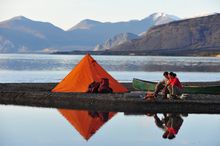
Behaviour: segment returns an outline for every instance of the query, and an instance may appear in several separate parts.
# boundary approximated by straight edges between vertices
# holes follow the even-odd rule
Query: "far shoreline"
[[[177,57],[213,57],[220,58],[220,51],[210,52],[205,51],[203,52],[183,52],[175,50],[175,52],[173,51],[163,51],[163,52],[156,50],[152,51],[111,51],[107,50],[103,51],[87,51],[75,50],[73,51],[66,51],[48,52],[5,52],[0,53],[0,54],[4,55],[5,54],[30,54],[28,55],[32,54],[53,55],[85,55],[85,54],[109,56],[158,56]]]
[[[184,52],[175,50],[171,50],[167,51],[166,50],[162,52],[162,51],[157,50],[151,51],[153,50],[147,51],[107,51],[109,50],[103,51],[84,51],[76,50],[74,51],[59,51],[50,53],[48,54],[63,55],[83,55],[87,54],[96,55],[107,55],[112,56],[110,55],[127,56],[163,56],[176,57],[180,56],[195,57],[220,57],[220,51],[210,52],[205,51],[197,52],[194,51],[193,53],[192,51],[186,52],[188,51]]]

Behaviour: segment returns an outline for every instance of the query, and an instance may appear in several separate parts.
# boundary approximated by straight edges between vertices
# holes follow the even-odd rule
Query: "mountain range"
[[[193,54],[210,53],[215,52],[220,53],[220,14],[215,14],[213,15],[189,19],[184,20],[176,21],[161,25],[150,28],[144,36],[138,39],[132,40],[119,45],[109,49],[109,50],[114,51],[130,51],[143,52],[154,55],[154,54],[165,55],[186,55]]]
[[[135,34],[131,33],[121,33],[117,35],[112,38],[109,39],[102,44],[98,44],[94,49],[94,51],[99,51],[108,50],[119,45],[132,40],[140,38],[139,37],[139,36]]]
[[[50,23],[46,22],[35,21],[22,16],[18,16],[8,20],[0,22],[0,53],[37,53],[59,51],[85,50],[93,50],[97,44],[103,44],[107,40],[113,37],[122,33],[127,34],[132,34],[137,35],[141,33],[144,34],[151,27],[179,20],[179,18],[175,16],[169,15],[162,13],[155,13],[141,20],[133,20],[125,22],[115,22],[117,23],[105,22],[105,23],[93,20],[87,19],[80,22],[76,25],[66,31]],[[117,41],[121,43],[122,43],[121,41]],[[113,47],[117,45],[116,43]]]

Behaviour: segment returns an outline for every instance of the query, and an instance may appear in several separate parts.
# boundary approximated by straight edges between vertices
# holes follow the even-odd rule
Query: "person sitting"
[[[168,93],[170,94],[172,99],[178,99],[177,97],[181,95],[182,93],[183,87],[181,83],[177,77],[176,76],[178,75],[174,74],[176,73],[170,72],[168,76],[169,77],[169,81],[166,85],[163,90],[163,98],[167,99],[167,95]]]
[[[112,93],[113,92],[112,88],[109,87],[109,79],[107,78],[102,78],[101,81],[100,85],[98,89],[98,93]]]
[[[159,92],[165,87],[169,80],[168,73],[169,72],[165,72],[163,73],[164,79],[162,81],[158,82],[156,86],[155,87],[154,96],[157,97]]]
[[[151,100],[157,97],[159,92],[162,91],[163,88],[165,87],[169,80],[168,73],[166,70],[163,74],[164,78],[162,81],[160,81],[156,84],[155,89],[153,94],[151,93],[149,93],[147,92],[144,98],[144,99]]]
[[[90,85],[89,83],[88,90],[85,92],[90,93],[98,93],[98,90],[100,86],[100,83],[95,81],[93,81]]]

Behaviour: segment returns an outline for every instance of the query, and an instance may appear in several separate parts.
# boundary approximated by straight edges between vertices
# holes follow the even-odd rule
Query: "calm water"
[[[31,145],[36,146],[46,146],[50,145],[57,146],[82,145],[91,146],[134,145],[183,145],[204,146],[208,145],[215,146],[220,146],[219,136],[220,132],[220,115],[215,115],[191,114],[186,117],[182,117],[183,123],[179,131],[174,139],[170,140],[162,138],[164,131],[157,127],[155,124],[153,116],[139,115],[131,115],[127,116],[122,113],[117,113],[113,118],[108,121],[93,134],[88,141],[84,139],[71,123],[56,109],[38,108],[15,106],[8,106],[0,105],[0,146],[27,146]],[[176,71],[181,81],[213,81],[220,80],[220,72],[215,71],[215,68],[220,68],[220,58],[186,57],[157,57],[151,56],[147,57],[141,56],[93,56],[112,76],[121,81],[131,81],[133,77],[154,81],[162,79],[162,73],[165,69],[168,70]],[[58,82],[65,77],[70,70],[76,65],[83,56],[79,55],[39,55],[7,54],[0,54],[0,83],[11,82]],[[159,118],[163,118],[163,114],[158,114]],[[204,72],[200,71],[204,68]]]
[[[0,146],[49,146],[47,145],[57,146],[63,145],[64,146],[100,146],[125,145],[129,146],[136,145],[142,146],[147,145],[176,145],[199,146],[219,146],[220,144],[219,136],[220,126],[219,127],[220,119],[220,115],[189,115],[186,117],[182,117],[184,121],[180,129],[175,138],[171,140],[161,138],[164,132],[155,125],[154,118],[145,115],[133,116],[132,115],[126,116],[122,113],[118,113],[111,119],[104,124],[97,132],[91,136],[87,142],[72,125],[55,109],[47,109],[26,107],[8,106],[0,106],[1,110],[0,111]],[[158,113],[159,118],[163,116]]]
[[[171,71],[177,71],[179,78],[183,81],[211,81],[220,80],[220,71],[216,73],[216,70],[220,69],[220,58],[208,57],[173,57],[143,56],[93,56],[97,61],[100,64],[116,79],[122,81],[130,81],[134,78],[140,78],[152,81],[156,81],[162,79],[162,72],[166,70]],[[83,55],[56,55],[22,54],[0,54],[0,82],[58,82],[66,76],[78,62],[82,59]],[[203,71],[201,72],[201,68]]]

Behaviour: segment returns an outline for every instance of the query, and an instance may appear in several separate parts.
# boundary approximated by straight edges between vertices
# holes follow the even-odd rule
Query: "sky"
[[[220,0],[0,0],[0,21],[6,20],[16,16],[24,16],[30,19],[45,22],[49,22],[65,30],[69,29],[84,19],[90,19],[103,22],[110,22],[127,21],[135,19],[139,20],[144,18],[155,12],[163,12],[168,14],[177,16],[181,18],[186,18],[193,17],[198,15],[217,12],[220,13]]]

